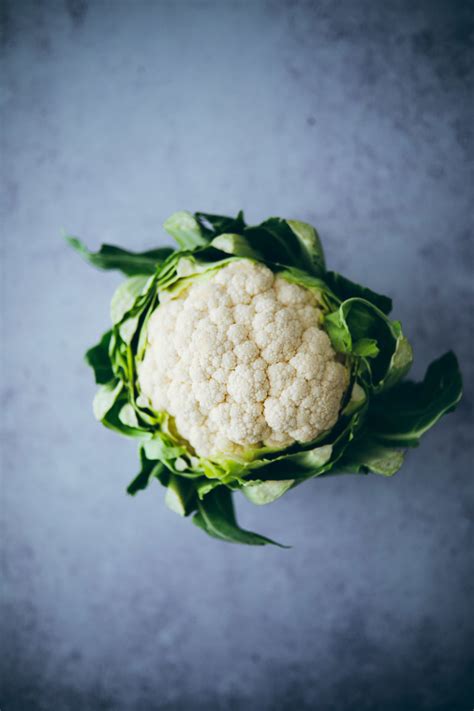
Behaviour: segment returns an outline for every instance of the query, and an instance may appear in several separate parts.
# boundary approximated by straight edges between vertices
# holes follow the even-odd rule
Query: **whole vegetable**
[[[456,357],[450,352],[431,364],[422,383],[402,380],[412,364],[412,351],[399,322],[390,320],[391,300],[326,269],[322,247],[316,229],[302,222],[272,218],[255,227],[246,226],[242,212],[235,219],[201,213],[176,212],[163,226],[177,240],[180,251],[162,248],[138,254],[105,244],[98,253],[89,252],[77,238],[67,239],[95,267],[120,270],[130,278],[119,287],[111,302],[112,327],[86,355],[100,388],[94,400],[94,415],[107,427],[140,440],[141,470],[127,489],[132,495],[156,478],[167,488],[165,500],[180,515],[194,514],[192,521],[207,533],[222,540],[259,545],[275,542],[237,526],[231,492],[241,490],[252,503],[267,504],[309,478],[341,472],[393,474],[402,466],[404,448],[417,445],[421,436],[444,414],[453,410],[461,398],[462,384]]]

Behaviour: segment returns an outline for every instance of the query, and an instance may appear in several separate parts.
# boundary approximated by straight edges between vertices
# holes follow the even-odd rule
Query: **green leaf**
[[[155,273],[158,267],[174,251],[170,248],[165,247],[151,250],[141,253],[131,252],[112,245],[103,244],[98,252],[91,252],[87,248],[78,238],[72,237],[66,237],[66,241],[87,261],[95,267],[106,270],[118,270],[127,276],[144,275],[150,275]]]
[[[191,456],[187,448],[184,444],[173,441],[168,431],[166,420],[162,419],[159,425],[160,429],[157,429],[157,425],[154,425],[150,433],[150,439],[143,444],[146,455],[149,459],[162,461],[167,467],[171,471],[183,477],[194,479],[202,477],[203,473],[202,469],[199,465],[199,459],[195,457]]]
[[[291,488],[295,481],[294,479],[290,479],[286,480],[250,481],[241,489],[243,493],[249,501],[257,505],[264,505],[273,502],[279,498]]]
[[[392,300],[388,297],[377,293],[350,280],[335,272],[329,271],[325,273],[324,278],[330,288],[342,302],[354,297],[358,297],[370,302],[387,315],[392,311]]]
[[[342,412],[343,415],[350,416],[356,412],[366,403],[367,399],[367,394],[358,382],[354,382],[352,386],[351,392],[349,400],[343,409]]]
[[[427,431],[445,414],[453,411],[462,397],[462,379],[455,353],[448,352],[434,362],[429,366],[422,382],[405,381],[398,384],[386,392],[374,398],[371,402],[369,412],[369,422],[372,434],[380,441],[396,446],[417,446],[421,436]]]
[[[362,338],[353,344],[353,353],[359,356],[370,357],[375,357],[379,354],[379,350],[376,339]]]
[[[193,502],[195,496],[195,492],[192,482],[178,475],[170,474],[165,498],[165,502],[168,508],[179,515],[183,517],[187,515],[194,509]]]
[[[221,486],[208,493],[203,500],[197,502],[198,508],[198,515],[193,517],[193,522],[204,530],[210,535],[225,541],[250,545],[261,545],[272,544],[281,547],[286,547],[270,539],[255,533],[240,528],[236,522],[231,493],[227,488]]]
[[[408,340],[402,333],[399,322],[392,322],[392,327],[394,327],[397,340],[395,350],[390,360],[389,367],[383,382],[383,391],[391,387],[405,376],[411,367],[413,360],[413,353],[412,348]]]
[[[201,513],[199,511],[194,514],[192,520],[193,524],[200,528],[203,532],[212,537],[221,541],[228,542],[227,538],[218,534],[218,533],[208,527]]]
[[[196,492],[199,498],[202,499],[211,491],[215,488],[222,485],[221,480],[209,479],[206,477],[201,477],[203,478],[195,479],[194,482]]]
[[[132,405],[130,401],[130,394],[128,390],[124,388],[124,384],[120,383],[123,389],[118,394],[116,399],[103,415],[100,420],[105,427],[126,436],[146,440],[150,439],[153,435],[149,428],[144,425],[138,424],[131,413]]]
[[[126,345],[130,345],[137,328],[139,322],[139,318],[140,317],[136,316],[131,318],[126,319],[119,327],[119,333],[122,340]]]
[[[164,228],[176,241],[179,245],[181,249],[191,250],[208,245],[209,239],[203,231],[198,221],[190,212],[184,211],[180,211],[171,215],[164,223]]]
[[[260,253],[265,261],[298,268],[316,276],[320,276],[324,273],[323,269],[324,259],[322,251],[317,248],[318,240],[316,231],[314,231],[313,247],[311,253],[308,248],[308,243],[312,241],[308,234],[312,228],[304,223],[293,222],[294,225],[300,225],[296,231],[291,227],[288,221],[277,218],[271,218],[257,226],[249,227],[244,230],[244,235],[252,249]]]
[[[148,460],[142,447],[140,449],[140,456],[141,468],[139,472],[127,488],[127,494],[134,495],[139,491],[145,489],[153,478],[157,478],[164,486],[168,485],[169,478],[165,465],[159,462]]]
[[[126,280],[117,288],[112,298],[110,308],[110,315],[113,324],[118,324],[123,318],[133,307],[136,302],[138,297],[143,291],[149,280],[149,276],[139,275]]]
[[[211,237],[223,234],[224,233],[232,233],[241,234],[246,226],[243,212],[240,210],[236,218],[199,212],[195,213],[195,216],[199,223],[202,230]]]
[[[266,480],[279,481],[291,479],[296,480],[313,476],[321,472],[330,461],[333,451],[332,444],[323,444],[307,450],[278,454],[272,460],[263,458],[261,461],[256,461],[251,464],[252,470],[257,478]]]
[[[325,273],[325,258],[321,242],[318,233],[314,227],[306,223],[294,220],[285,220],[298,239],[300,243],[304,257],[304,261],[307,262],[308,271],[317,275],[321,275]]]
[[[224,252],[239,257],[260,260],[262,259],[261,254],[251,247],[247,239],[242,235],[237,234],[225,233],[214,238],[211,243],[211,246]]]
[[[312,291],[323,308],[325,312],[332,311],[340,305],[339,299],[336,296],[329,288],[323,279],[310,274],[296,267],[286,267],[288,268],[279,269],[277,273],[291,283],[297,284]]]
[[[102,385],[95,395],[93,402],[93,411],[97,420],[102,421],[106,414],[110,411],[120,394],[124,386],[122,382],[114,380],[109,383]]]
[[[365,435],[349,444],[337,466],[337,471],[346,471],[356,473],[366,473],[370,472],[386,476],[391,476],[397,472],[402,466],[404,458],[403,452],[398,449],[387,447],[374,439],[369,435]]]
[[[139,425],[136,413],[132,405],[128,402],[122,406],[118,416],[120,421],[121,422],[128,427],[135,428],[139,428]]]
[[[377,392],[392,386],[405,375],[412,363],[412,351],[409,343],[403,334],[399,321],[390,321],[383,312],[365,299],[354,297],[343,302],[337,310],[325,316],[324,326],[336,351],[346,354],[351,354],[364,358],[366,372],[372,391]]]
[[[89,366],[93,369],[95,377],[95,382],[98,384],[104,384],[110,382],[114,377],[109,355],[109,348],[112,335],[112,331],[110,330],[103,335],[99,343],[88,350],[85,355],[85,359]]]
[[[190,283],[195,283],[197,279],[207,279],[212,272],[217,270],[228,264],[232,261],[238,258],[216,249],[211,246],[202,250],[198,250],[194,253],[186,252],[177,252],[172,264],[171,261],[164,275],[161,271],[157,282],[159,289],[161,295],[164,290],[170,295],[176,296],[181,291],[188,287]]]
[[[195,213],[202,230],[206,231],[208,239],[212,239],[215,247],[236,255],[260,259],[268,262],[297,267],[307,271],[314,275],[322,275],[324,271],[324,255],[318,234],[312,226],[296,220],[285,220],[278,218],[271,218],[259,225],[250,227],[246,226],[241,212],[235,219],[223,216]],[[233,243],[228,239],[220,243],[217,238],[222,235],[233,235]]]

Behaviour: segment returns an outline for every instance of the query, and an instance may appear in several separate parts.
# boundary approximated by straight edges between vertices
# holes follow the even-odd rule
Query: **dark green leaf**
[[[342,275],[328,270],[325,275],[325,280],[330,288],[342,302],[353,297],[359,297],[370,302],[387,315],[392,311],[392,300],[388,297],[377,293],[369,289],[351,281]]]
[[[231,233],[242,234],[244,229],[246,226],[243,212],[240,210],[236,218],[200,212],[195,213],[195,216],[204,232],[211,238],[224,233]]]
[[[211,535],[225,541],[250,545],[261,545],[272,544],[281,547],[286,547],[270,539],[255,533],[240,528],[236,522],[231,493],[227,488],[222,486],[215,489],[205,496],[203,500],[198,502],[198,515],[193,518],[194,523]]]
[[[99,343],[88,350],[85,355],[85,359],[89,366],[93,368],[96,383],[101,384],[107,383],[113,379],[114,375],[109,356],[109,347],[112,334],[112,331],[107,331],[102,337]]]
[[[146,457],[142,446],[140,449],[140,459],[141,467],[140,471],[127,488],[127,493],[134,495],[139,491],[145,489],[153,478],[157,478],[164,486],[168,485],[169,476],[165,466],[160,462],[149,460]]]
[[[405,381],[398,384],[386,392],[374,398],[371,402],[369,412],[369,420],[372,433],[380,440],[395,446],[416,446],[421,436],[428,430],[445,414],[454,410],[462,395],[462,380],[456,356],[452,352],[448,352],[430,365],[422,382]]]
[[[298,230],[292,228],[288,221],[277,218],[270,218],[258,226],[245,228],[244,234],[250,246],[262,255],[264,260],[304,270],[315,276],[322,276],[323,272],[324,258],[317,234],[315,230],[311,250],[307,247],[311,241],[309,235],[312,226],[294,221],[293,225],[299,225]]]
[[[213,530],[208,527],[201,513],[198,510],[194,515],[192,519],[193,524],[194,524],[208,535],[221,541],[228,542],[228,539],[225,537],[220,535]]]
[[[118,270],[127,276],[144,275],[150,275],[155,273],[158,266],[174,251],[170,248],[165,247],[151,250],[141,253],[136,253],[125,250],[115,246],[105,244],[95,253],[88,250],[86,246],[78,239],[74,237],[66,237],[67,242],[87,261],[95,267],[106,270]]]

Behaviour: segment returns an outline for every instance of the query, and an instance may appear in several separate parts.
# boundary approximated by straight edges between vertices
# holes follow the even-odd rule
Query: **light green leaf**
[[[310,290],[314,294],[324,312],[332,311],[339,306],[340,302],[328,287],[324,280],[295,267],[282,269],[278,271],[278,275],[291,282]]]
[[[337,465],[337,469],[343,471],[348,471],[356,473],[366,473],[370,472],[386,476],[391,476],[397,472],[403,464],[404,456],[401,450],[385,446],[366,434],[349,445],[345,451],[343,456]]]
[[[136,428],[140,426],[138,422],[137,416],[135,411],[133,407],[130,403],[126,403],[121,409],[119,413],[119,420],[125,425],[129,427]]]
[[[126,345],[130,345],[133,338],[136,332],[137,327],[139,322],[139,316],[135,316],[126,320],[119,326],[119,330],[120,336],[123,341]]]
[[[376,339],[362,338],[353,344],[353,353],[359,356],[370,357],[375,357],[379,354],[379,350]]]
[[[160,275],[158,282],[160,298],[162,302],[174,298],[191,284],[199,280],[209,279],[214,272],[236,259],[233,255],[215,262],[198,259],[191,255],[185,253],[175,259],[173,266],[173,270],[169,271],[164,277]]]
[[[123,408],[129,401],[129,394],[127,390],[123,389],[112,406],[103,417],[101,421],[103,425],[110,429],[123,435],[129,437],[137,438],[143,441],[149,439],[153,436],[151,431],[146,426],[139,423],[135,426],[126,423],[120,419],[120,415]]]
[[[136,302],[137,298],[146,288],[150,281],[149,276],[139,275],[126,280],[117,288],[112,298],[110,308],[110,315],[113,324],[118,324],[123,318],[128,311],[130,311]]]
[[[367,399],[367,395],[365,391],[359,383],[355,382],[352,387],[351,393],[349,401],[342,412],[346,416],[350,416],[355,412],[360,409]]]
[[[209,245],[223,252],[243,258],[255,259],[258,260],[262,258],[259,252],[252,248],[245,237],[242,235],[225,233],[214,238]]]
[[[165,496],[165,502],[168,508],[179,515],[184,517],[189,513],[192,506],[192,502],[195,495],[193,486],[190,481],[178,475],[170,474],[169,482],[167,488]]]
[[[243,487],[242,491],[248,500],[257,505],[264,505],[273,502],[279,498],[291,488],[295,481],[294,479],[290,479],[286,480],[272,481],[270,480],[262,482],[256,481],[250,481]]]
[[[294,220],[285,220],[298,239],[302,248],[303,258],[309,271],[314,274],[321,275],[325,273],[325,258],[321,242],[318,233],[314,227],[306,223]]]
[[[332,444],[326,444],[328,445],[319,446],[313,449],[290,455],[286,458],[291,462],[293,462],[311,469],[316,469],[326,464],[330,460],[332,453]]]
[[[408,340],[401,332],[401,325],[398,336],[395,351],[392,356],[386,377],[384,381],[383,389],[385,390],[395,384],[405,376],[410,369],[413,362],[413,353],[412,348]],[[394,324],[399,324],[399,322],[391,322]]]
[[[164,424],[162,421],[158,431],[155,426],[151,439],[144,443],[144,450],[148,459],[153,460],[160,460],[167,466],[169,470],[183,477],[195,479],[203,475],[202,469],[198,466],[199,460],[191,456],[187,449],[184,445],[173,442],[170,437],[163,430]],[[187,463],[187,468],[183,469],[183,463]]]
[[[164,223],[164,228],[176,241],[182,249],[190,250],[207,245],[209,240],[204,234],[199,223],[191,213],[186,211],[180,211],[171,215]]]
[[[121,392],[123,388],[123,383],[119,381],[111,381],[111,382],[101,386],[101,387],[96,394],[93,401],[93,411],[97,420],[102,421],[106,414],[110,411]]]
[[[219,480],[215,480],[204,478],[195,480],[195,485],[197,494],[201,500],[211,491],[218,486],[222,486],[222,482]]]

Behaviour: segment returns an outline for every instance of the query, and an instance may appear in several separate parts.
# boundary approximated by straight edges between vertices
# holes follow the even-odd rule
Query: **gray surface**
[[[472,658],[472,510],[472,350],[467,329],[472,328],[472,242],[469,236],[472,144],[469,110],[473,16],[464,2],[236,3],[37,1],[3,0],[5,81],[2,86],[3,189],[2,510],[5,552],[1,711],[205,709],[281,711],[288,709],[402,711],[471,709],[474,697],[468,671]],[[251,222],[275,213],[315,222],[323,236],[330,266],[391,295],[416,349],[415,375],[421,375],[428,361],[451,347],[459,354],[468,388],[462,407],[425,438],[396,479],[345,477],[310,482],[265,509],[239,502],[241,523],[295,546],[289,551],[228,546],[212,540],[165,508],[159,485],[131,500],[123,492],[136,467],[135,445],[96,425],[89,410],[94,387],[81,355],[106,327],[109,297],[120,277],[91,270],[59,239],[62,229],[78,234],[94,247],[105,241],[139,249],[165,242],[160,224],[174,210],[183,208],[232,213],[242,206]]]

